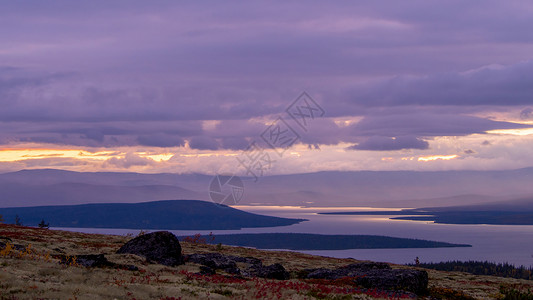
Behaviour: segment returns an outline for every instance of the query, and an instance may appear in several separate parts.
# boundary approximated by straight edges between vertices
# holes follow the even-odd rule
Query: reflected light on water
[[[286,206],[233,206],[236,208],[255,213],[280,217],[298,218],[307,219],[308,221],[288,226],[259,228],[244,228],[240,230],[168,230],[177,235],[191,236],[197,233],[206,235],[211,232],[216,236],[222,234],[290,232],[299,233],[363,235],[375,235],[430,240],[461,244],[469,244],[473,247],[397,249],[358,249],[323,251],[298,251],[305,253],[342,258],[350,257],[363,260],[383,261],[397,263],[410,263],[418,256],[421,262],[437,262],[451,260],[485,260],[497,262],[507,262],[517,265],[524,265],[528,266],[533,264],[533,226],[523,225],[477,225],[443,224],[425,221],[397,220],[391,220],[392,215],[322,215],[318,212],[385,210],[390,211],[399,209],[375,208],[363,207],[317,208]],[[56,228],[59,229],[92,233],[121,234],[137,234],[140,230],[124,229],[73,228]]]

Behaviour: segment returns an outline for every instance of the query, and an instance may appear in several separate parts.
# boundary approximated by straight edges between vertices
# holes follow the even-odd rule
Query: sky
[[[104,171],[192,173],[233,173],[288,174],[335,170],[498,170],[533,166],[533,4],[528,1],[423,1],[416,1],[120,1],[0,1],[0,173],[25,169],[53,168],[80,171]],[[272,143],[272,129],[286,128],[294,139],[280,144]],[[259,163],[252,159],[257,152],[262,155]]]

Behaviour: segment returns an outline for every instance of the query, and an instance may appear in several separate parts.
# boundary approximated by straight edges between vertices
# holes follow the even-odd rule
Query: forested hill
[[[269,227],[290,225],[305,221],[304,219],[293,219],[259,215],[232,208],[228,206],[215,204],[211,202],[192,200],[166,200],[140,203],[111,203],[28,207],[0,208],[0,212],[6,223],[14,223],[17,214],[24,225],[35,226],[43,219],[53,227],[98,228],[151,229],[186,230],[215,230],[238,229],[249,227]]]

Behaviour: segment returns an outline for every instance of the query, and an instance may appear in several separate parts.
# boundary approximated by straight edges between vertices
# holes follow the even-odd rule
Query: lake
[[[278,207],[266,206],[234,206],[235,208],[254,213],[291,218],[302,218],[310,220],[299,224],[282,227],[256,228],[247,228],[239,230],[212,230],[213,234],[248,233],[289,232],[325,234],[349,234],[380,235],[407,238],[415,238],[471,245],[473,247],[412,249],[362,249],[319,251],[298,251],[304,253],[343,258],[351,257],[356,259],[389,262],[402,264],[414,262],[415,257],[419,257],[421,262],[437,262],[451,260],[486,260],[496,262],[507,262],[517,265],[533,266],[533,226],[493,225],[468,225],[436,224],[432,222],[425,222],[402,220],[390,220],[387,216],[355,215],[320,215],[319,212],[370,210],[401,210],[397,209],[360,207],[338,208],[306,208],[282,206]],[[89,233],[124,234],[131,233],[136,234],[140,230],[120,229],[78,228],[55,228]],[[212,231],[195,231],[169,230],[177,235],[208,234]]]

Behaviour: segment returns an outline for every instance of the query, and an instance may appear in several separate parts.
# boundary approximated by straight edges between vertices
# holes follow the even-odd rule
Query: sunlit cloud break
[[[437,155],[421,157],[418,157],[418,161],[426,162],[438,160],[450,160],[458,158],[460,156],[453,154],[455,155]]]

